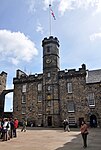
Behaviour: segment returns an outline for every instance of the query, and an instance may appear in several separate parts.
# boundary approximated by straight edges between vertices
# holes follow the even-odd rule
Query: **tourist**
[[[13,133],[14,137],[17,137],[17,131],[16,131],[18,127],[18,119],[16,117],[14,120],[14,126]]]
[[[67,119],[65,120],[66,128],[65,130],[69,132],[70,132],[69,123],[69,121]]]
[[[23,126],[21,130],[22,133],[22,131],[26,132],[26,127],[27,123],[24,119],[22,123]]]
[[[86,123],[84,122],[86,121],[82,121],[81,124],[81,125],[80,129],[83,141],[83,147],[86,148],[87,146],[87,139],[88,131],[88,127]]]

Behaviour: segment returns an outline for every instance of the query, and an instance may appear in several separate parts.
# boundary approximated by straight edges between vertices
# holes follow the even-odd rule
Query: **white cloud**
[[[35,12],[35,0],[27,0],[27,2],[29,9],[28,7],[28,12],[31,13]]]
[[[60,4],[59,5],[59,11],[61,12],[62,16],[66,10],[73,9],[72,5],[72,1],[70,0],[66,1],[68,0],[61,0]]]
[[[101,0],[59,0],[61,1],[57,0],[42,0],[43,5],[44,3],[44,8],[42,9],[47,10],[45,9],[49,8],[49,4],[51,3],[52,4],[55,2],[59,3],[58,9],[62,16],[66,11],[70,10],[77,9],[89,9],[87,8],[91,7],[95,8],[93,15],[95,15],[97,13],[101,12]],[[35,12],[35,4],[39,4],[34,0],[27,0],[29,8],[28,12],[29,11],[31,13]]]
[[[24,61],[29,62],[33,57],[33,56],[38,54],[38,52],[36,48],[35,49],[35,45],[28,37],[27,38],[24,34],[20,32],[13,32],[6,30],[0,30],[0,53],[2,56],[1,60],[5,60],[11,62],[16,65],[21,62]]]
[[[93,7],[97,9],[94,11],[98,11],[96,12],[101,11],[101,1],[99,0],[61,0],[59,6],[58,10],[60,11],[61,15],[62,15],[67,11],[73,9],[82,9],[80,8],[84,9],[88,9],[89,7]]]
[[[41,33],[42,35],[43,33],[43,28],[41,24],[39,22],[36,29],[36,31]]]
[[[94,41],[99,38],[101,38],[101,32],[99,33],[95,33],[90,36],[90,40],[93,41]]]
[[[96,11],[92,14],[95,15],[98,13],[101,13],[101,0],[98,0],[98,3],[96,5]]]

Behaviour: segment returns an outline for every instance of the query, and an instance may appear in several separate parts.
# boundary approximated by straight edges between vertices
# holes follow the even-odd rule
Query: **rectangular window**
[[[51,75],[49,71],[47,75],[48,77],[49,79]]]
[[[26,91],[26,84],[22,86],[22,92],[25,93]]]
[[[90,107],[95,106],[95,104],[94,93],[89,93],[87,98],[88,100],[89,107],[90,106],[92,106]]]
[[[26,107],[23,106],[22,109],[22,114],[26,114]]]
[[[50,50],[50,46],[47,46],[47,51],[49,54]]]
[[[72,93],[72,83],[70,81],[68,84],[67,82],[67,87],[68,93]]]
[[[38,91],[42,91],[42,84],[40,82],[38,85]]]
[[[68,112],[75,112],[74,104],[73,100],[72,102],[68,102]]]
[[[38,102],[41,102],[42,100],[42,95],[38,95]]]
[[[26,103],[26,96],[24,95],[22,95],[22,103]]]

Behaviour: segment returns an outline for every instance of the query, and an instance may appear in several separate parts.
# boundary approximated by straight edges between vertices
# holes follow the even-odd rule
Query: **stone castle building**
[[[13,80],[14,87],[13,108],[13,115],[19,119],[19,121],[22,121],[22,119],[27,119],[28,122],[33,122],[35,126],[43,126],[48,127],[46,126],[58,127],[62,125],[63,120],[67,118],[69,121],[70,125],[78,125],[78,127],[80,123],[84,118],[92,127],[93,125],[93,120],[95,120],[96,127],[97,126],[101,126],[101,70],[92,70],[90,71],[86,69],[86,65],[84,64],[77,70],[73,69],[67,70],[60,70],[59,53],[59,42],[57,38],[52,36],[48,37],[50,38],[46,38],[42,41],[43,53],[43,73],[41,74],[28,75],[24,72],[20,70],[16,70],[16,76]]]

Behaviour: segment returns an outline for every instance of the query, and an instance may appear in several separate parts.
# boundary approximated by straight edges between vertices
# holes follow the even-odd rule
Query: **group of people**
[[[2,118],[4,119],[0,118],[0,139],[2,139],[2,141],[6,141],[9,140],[14,137],[17,137],[17,132],[16,131],[18,127],[18,119],[17,118],[11,119],[13,118]]]
[[[16,131],[18,127],[18,120],[17,118],[11,119],[13,118],[8,119],[10,118],[5,118],[1,119],[0,117],[0,139],[2,139],[2,141],[6,141],[9,140],[14,137],[17,137],[17,133]],[[89,132],[88,131],[88,126],[85,122],[84,119],[81,123],[80,129],[83,141],[83,147],[86,148],[87,146],[87,136]],[[68,132],[70,131],[69,124],[69,123],[67,119],[63,121],[64,131],[68,131]],[[23,125],[21,131],[21,132],[24,131],[24,132],[26,131],[26,127],[27,123],[24,119],[23,121]]]

